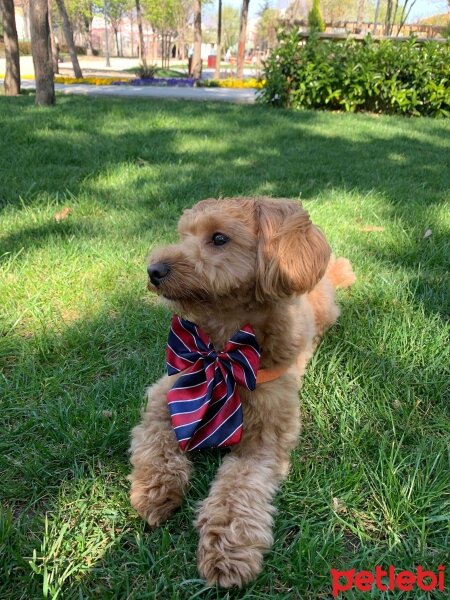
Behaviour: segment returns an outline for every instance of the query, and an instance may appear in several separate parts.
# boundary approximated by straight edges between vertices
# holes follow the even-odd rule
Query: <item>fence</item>
[[[408,38],[412,35],[417,36],[420,40],[431,39],[444,39],[446,27],[418,24],[406,24],[401,27],[394,25],[393,30],[393,36],[384,37],[384,24],[371,22],[342,21],[338,22],[325,22],[325,31],[320,36],[326,39],[341,39],[346,38],[349,34],[356,39],[363,39],[369,32],[376,39],[399,39]],[[279,24],[285,27],[297,27],[304,30],[305,35],[309,30],[309,26],[307,20],[285,20],[281,19]]]

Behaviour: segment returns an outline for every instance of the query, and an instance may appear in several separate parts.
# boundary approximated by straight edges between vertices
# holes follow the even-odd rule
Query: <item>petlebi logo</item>
[[[392,565],[386,568],[377,565],[374,571],[363,570],[358,572],[354,569],[344,570],[331,569],[332,589],[333,597],[337,597],[342,593],[355,589],[364,592],[371,592],[374,586],[381,591],[392,591],[396,590],[408,592],[413,592],[419,590],[427,592],[436,591],[443,592],[445,588],[445,565],[439,565],[436,572],[429,570],[425,570],[420,564],[415,571],[401,570],[397,571]]]

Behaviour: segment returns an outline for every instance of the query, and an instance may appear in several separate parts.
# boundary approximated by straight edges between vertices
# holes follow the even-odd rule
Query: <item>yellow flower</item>
[[[255,78],[243,79],[233,79],[229,78],[231,79],[226,79],[218,81],[219,87],[226,88],[237,88],[235,89],[255,88],[259,89],[263,87],[264,83],[264,80],[259,80]]]
[[[126,78],[86,77],[82,78],[69,77],[57,75],[54,79],[55,83],[70,84],[79,84],[104,85],[110,85],[117,81],[122,82],[126,82],[130,80]]]

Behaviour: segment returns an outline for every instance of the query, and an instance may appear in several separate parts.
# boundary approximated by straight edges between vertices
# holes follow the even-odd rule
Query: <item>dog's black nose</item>
[[[163,279],[169,274],[170,268],[166,263],[162,262],[159,262],[151,264],[147,267],[147,271],[152,284],[158,287]]]

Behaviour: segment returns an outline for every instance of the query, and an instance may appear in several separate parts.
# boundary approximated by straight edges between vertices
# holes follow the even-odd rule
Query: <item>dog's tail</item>
[[[337,258],[332,255],[329,262],[325,275],[332,284],[334,288],[340,287],[341,288],[346,288],[353,284],[356,280],[356,277],[353,271],[352,266],[349,260],[343,257]]]

